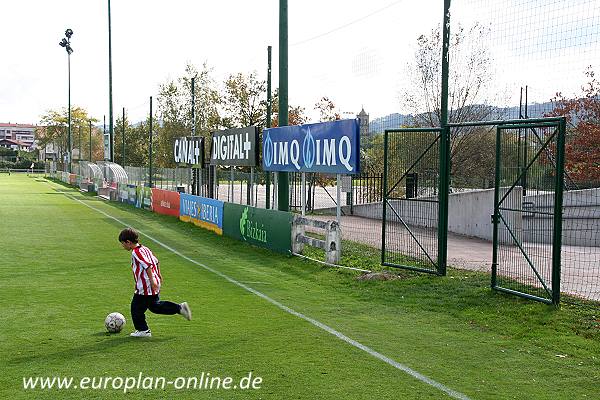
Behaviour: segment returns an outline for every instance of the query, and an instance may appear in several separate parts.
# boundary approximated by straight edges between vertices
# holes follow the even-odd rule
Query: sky
[[[369,0],[289,0],[289,103],[305,107],[309,116],[315,116],[314,105],[323,95],[331,98],[344,117],[353,117],[363,106],[372,118],[403,111],[400,99],[402,88],[406,86],[406,65],[413,60],[417,36],[426,34],[442,20],[443,0]],[[212,69],[215,80],[220,83],[231,73],[257,71],[259,78],[266,79],[267,45],[273,46],[273,88],[278,86],[278,0],[165,1],[149,0],[112,0],[111,5],[112,22],[113,112],[116,120],[124,106],[131,121],[140,121],[148,114],[149,97],[157,95],[160,84],[183,75],[186,64],[191,63],[199,69],[205,61]],[[67,28],[73,29],[71,64],[71,103],[86,109],[99,120],[108,115],[108,39],[107,0],[21,0],[0,2],[2,49],[0,68],[0,122],[37,124],[45,111],[67,106],[67,54],[58,44]],[[452,0],[452,21],[467,25],[476,21],[495,26],[488,42],[494,62],[495,90],[510,93],[497,105],[514,105],[520,85],[530,85],[532,101],[547,101],[558,90],[573,94],[583,82],[583,71],[588,64],[600,67],[599,41],[600,3],[594,0],[573,0],[567,3],[554,0]]]

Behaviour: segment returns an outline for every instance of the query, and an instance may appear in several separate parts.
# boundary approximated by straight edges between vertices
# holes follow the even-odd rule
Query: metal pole
[[[440,153],[439,157],[440,167],[440,189],[438,197],[438,258],[437,273],[440,275],[446,275],[447,251],[448,208],[450,169],[450,129],[448,125],[448,100],[449,66],[450,26],[450,0],[444,0],[443,31],[442,61],[441,96],[440,102],[441,106],[440,121],[441,129]]]
[[[442,63],[441,92],[441,97],[440,124],[443,129],[448,123],[448,95],[449,73],[449,56],[450,34],[450,0],[444,0],[443,31]]]
[[[522,138],[522,130],[520,127],[518,131],[517,152],[517,163],[518,167],[517,170],[518,176],[521,176],[522,170],[521,164],[522,152],[522,144],[521,146]],[[523,119],[522,109],[522,105],[523,89],[521,86],[520,90],[519,113],[519,119]],[[521,185],[523,188],[523,178],[521,178]]]
[[[192,129],[192,136],[195,136],[195,77],[191,77],[191,109]]]
[[[67,171],[71,174],[72,143],[71,132],[71,100],[70,69],[70,54],[68,51],[68,149],[67,154],[68,160],[67,167]]]
[[[305,172],[301,172],[301,191],[302,189],[301,196],[301,206],[302,210],[301,212],[302,216],[305,216],[306,204],[306,179]]]
[[[495,172],[494,195],[494,213],[492,217],[493,229],[493,245],[492,264],[491,287],[496,289],[497,285],[498,250],[498,234],[499,212],[499,199],[500,177],[501,144],[501,129],[498,125],[496,135],[496,153]]]
[[[109,153],[110,161],[114,163],[114,142],[113,137],[114,133],[113,126],[113,113],[112,90],[112,56],[111,33],[111,11],[110,0],[108,0],[108,31],[109,63]]]
[[[564,175],[565,149],[566,120],[563,116],[559,124],[557,142],[557,149],[555,181],[553,235],[552,278],[552,303],[557,306],[560,302],[561,276],[561,259],[562,237],[562,215]]]
[[[271,93],[271,58],[272,46],[267,47],[268,52],[267,91],[267,109],[266,122],[265,126],[270,129],[271,125],[272,100]],[[267,171],[265,174],[265,205],[266,209],[270,209],[271,185],[271,172]]]
[[[217,169],[217,165],[216,165],[214,166],[213,167],[213,183],[214,187],[213,191],[213,198],[218,199],[219,197],[219,187],[217,179],[218,178]]]
[[[341,176],[340,174],[336,174],[336,186],[337,198],[336,203],[337,201],[336,213],[336,217],[338,224],[340,224],[341,216]]]
[[[79,123],[79,132],[78,137],[79,145],[78,160],[81,160],[82,158],[82,153],[81,136],[81,126]]]
[[[288,126],[288,4],[287,0],[280,0],[279,15],[279,113],[278,117],[280,126]],[[282,211],[289,211],[289,178],[287,172],[278,172],[278,209]]]
[[[103,158],[106,162],[106,117],[104,114],[103,119],[103,152],[104,150],[103,157]]]
[[[196,169],[195,174],[190,167],[192,186],[192,192],[199,196],[200,196],[201,178],[203,165],[201,165],[199,169]],[[191,77],[191,114],[192,136],[195,136],[195,77]]]
[[[234,200],[234,171],[233,166],[230,166],[230,180],[228,188],[228,201],[232,202],[233,204]],[[231,193],[231,195],[229,195],[229,190]]]
[[[254,189],[254,167],[251,167],[250,176],[250,204],[251,206],[255,206]]]
[[[524,146],[523,164],[525,167],[528,163],[528,133],[529,129],[525,129],[524,142],[523,146]],[[529,170],[525,169],[522,180],[522,195],[526,197],[528,184],[527,181],[527,171]],[[524,105],[525,114],[524,118],[528,120],[528,87],[526,84],[525,91],[525,107]]]
[[[92,122],[93,121],[89,120],[89,162],[92,162]]]
[[[386,257],[385,256],[386,252],[385,248],[386,242],[386,236],[387,202],[387,198],[388,194],[387,191],[388,187],[387,182],[388,164],[387,160],[388,152],[388,132],[387,129],[384,133],[384,166],[382,182],[382,232],[381,255],[381,262],[382,266],[386,261]]]
[[[122,153],[122,164],[124,168],[126,164],[126,162],[125,137],[125,109],[123,106],[122,113],[122,148],[123,146]]]
[[[152,176],[153,178],[152,167],[152,160],[153,150],[152,146],[153,142],[153,124],[152,101],[152,96],[150,96],[150,109],[149,132],[149,187],[152,188],[153,186],[153,181]]]
[[[276,204],[278,204],[278,191],[273,190],[273,199],[272,208],[274,209],[276,208]],[[279,185],[278,184],[279,175],[278,173],[274,173],[274,187]]]

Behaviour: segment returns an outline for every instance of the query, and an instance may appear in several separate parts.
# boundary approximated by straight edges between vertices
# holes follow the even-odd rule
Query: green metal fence
[[[543,302],[558,304],[560,300],[561,281],[562,203],[563,195],[565,131],[565,118],[551,120],[498,125],[496,129],[496,164],[493,226],[492,288]],[[538,193],[535,202],[524,200],[523,183],[526,176],[530,176],[528,187],[530,192]],[[525,132],[535,138],[525,145],[522,139]]]
[[[384,167],[382,217],[382,265],[397,267],[442,275],[446,274],[446,255],[448,194],[448,129],[434,128],[386,130],[384,135]]]

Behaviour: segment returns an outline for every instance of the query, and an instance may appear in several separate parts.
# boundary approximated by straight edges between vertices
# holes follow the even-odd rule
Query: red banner
[[[179,193],[155,188],[152,188],[152,211],[157,213],[179,217],[180,207],[180,199]]]

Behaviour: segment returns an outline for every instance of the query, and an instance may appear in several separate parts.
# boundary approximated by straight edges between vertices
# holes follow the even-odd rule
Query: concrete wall
[[[477,237],[491,241],[493,238],[493,226],[491,218],[494,210],[494,189],[484,189],[453,194],[449,195],[449,231],[463,235]],[[522,239],[522,222],[521,213],[509,211],[502,211],[502,215],[512,232],[519,241]],[[515,209],[521,209],[522,189],[516,186],[502,203],[504,207]],[[513,244],[513,239],[503,223],[501,221],[499,231],[499,243]],[[506,193],[508,188],[500,188],[500,200]]]
[[[534,214],[528,211],[553,213],[554,201],[554,193],[530,195],[523,197],[521,187],[515,187],[508,197],[503,202],[503,207],[518,210],[528,210],[523,212],[504,210],[502,214],[517,239],[524,242],[545,243],[552,243],[553,218],[549,215]],[[563,196],[563,229],[562,244],[567,245],[600,247],[600,188],[565,192]],[[493,211],[494,189],[487,189],[449,194],[449,231],[458,234],[492,240],[493,232],[491,217]],[[408,225],[431,228],[437,228],[438,209],[436,203],[392,200],[390,204]],[[382,202],[353,206],[353,215],[367,218],[382,219]],[[500,223],[499,237],[500,243],[512,243],[512,239],[505,226]],[[399,222],[398,218],[391,209],[388,209],[387,220]],[[319,211],[335,214],[335,208],[327,208]],[[345,215],[350,215],[350,206],[342,206]],[[507,188],[502,188],[500,198],[506,193]],[[420,198],[419,200],[431,200],[435,198]]]
[[[600,247],[600,188],[564,192],[563,199],[562,244],[567,245]],[[523,219],[524,237],[525,241],[541,243],[552,243],[552,233],[553,221],[552,216],[524,213]],[[524,196],[524,205],[532,210],[543,212],[554,213],[554,193],[542,194]]]
[[[458,234],[492,240],[493,232],[491,217],[493,211],[494,189],[484,189],[466,192],[455,193],[449,194],[449,231]],[[438,219],[438,203],[426,202],[436,198],[418,198],[422,201],[391,200],[390,203],[395,210],[388,208],[386,220],[394,222],[400,222],[396,213],[410,226],[416,226],[428,228],[436,228]],[[368,218],[382,219],[382,203],[370,203],[366,204],[353,206],[353,215]],[[522,232],[522,220],[519,212],[503,212],[503,214],[516,237],[520,240]],[[504,202],[511,208],[520,209],[521,205],[522,191],[520,187],[516,187]],[[513,243],[507,229],[501,229],[499,239],[501,243]],[[351,215],[349,206],[343,206],[343,210],[346,215]],[[327,209],[322,211],[335,213],[335,209]],[[502,188],[501,197],[506,193],[507,188]]]

